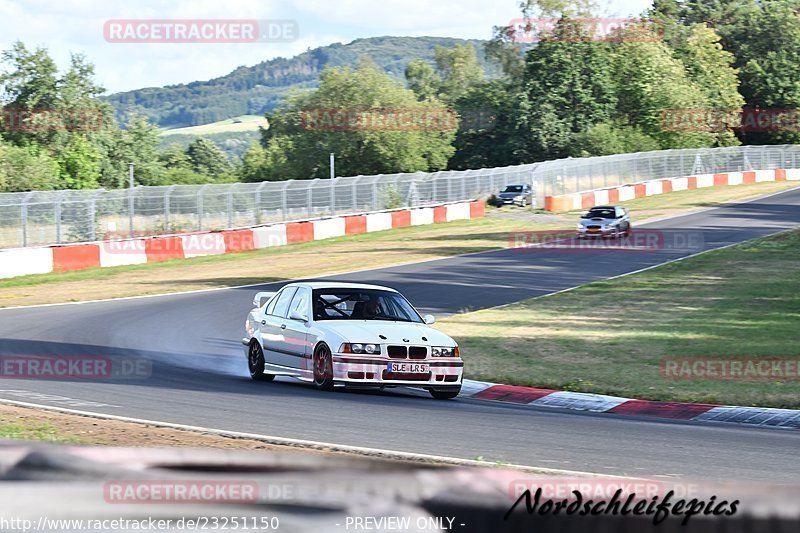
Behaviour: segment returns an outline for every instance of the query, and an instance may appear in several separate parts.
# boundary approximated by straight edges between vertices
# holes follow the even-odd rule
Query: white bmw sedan
[[[255,380],[272,380],[277,375],[290,376],[314,383],[318,389],[329,390],[337,384],[353,387],[374,387],[409,386],[427,389],[435,399],[451,399],[459,394],[462,382],[463,364],[456,341],[428,325],[435,321],[432,315],[421,317],[414,307],[396,290],[380,286],[348,283],[302,282],[288,284],[276,293],[257,292],[253,303],[256,307],[249,313],[245,326],[248,336],[242,340],[247,357],[250,375]]]

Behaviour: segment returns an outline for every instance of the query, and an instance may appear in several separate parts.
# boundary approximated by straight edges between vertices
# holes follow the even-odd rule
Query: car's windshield
[[[314,320],[382,320],[412,322],[423,322],[423,320],[406,299],[396,292],[374,289],[348,288],[331,288],[313,290],[314,314]]]
[[[515,193],[522,192],[523,190],[523,186],[521,185],[509,185],[501,192],[510,193]]]
[[[601,218],[610,219],[615,218],[615,213],[614,209],[604,208],[606,209],[592,209],[587,212],[582,218]]]

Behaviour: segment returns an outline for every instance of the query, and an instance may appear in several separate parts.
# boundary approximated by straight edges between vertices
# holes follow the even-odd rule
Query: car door
[[[309,322],[290,318],[294,311],[308,318],[311,312],[311,290],[305,287],[299,287],[293,296],[284,315],[280,321],[279,327],[282,335],[281,345],[276,356],[276,361],[279,365],[296,369],[303,369],[307,367],[305,359],[311,356],[308,339]]]
[[[280,364],[281,356],[280,354],[283,347],[283,331],[281,327],[285,320],[285,316],[291,301],[298,287],[284,287],[273,299],[267,306],[261,322],[260,330],[260,334],[266,362],[269,364]]]

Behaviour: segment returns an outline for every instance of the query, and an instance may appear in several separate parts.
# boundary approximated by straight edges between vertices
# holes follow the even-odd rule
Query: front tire
[[[321,344],[315,349],[313,358],[314,368],[314,383],[317,389],[322,390],[329,391],[334,388],[332,361],[332,353],[326,344]]]
[[[258,341],[254,340],[250,344],[248,352],[248,365],[251,378],[256,381],[273,381],[275,376],[264,372],[265,360],[263,350]]]
[[[460,393],[460,388],[456,390],[449,390],[443,391],[431,390],[429,391],[431,395],[434,399],[441,400],[449,400],[457,397]]]

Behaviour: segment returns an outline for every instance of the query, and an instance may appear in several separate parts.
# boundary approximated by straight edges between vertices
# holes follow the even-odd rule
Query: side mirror
[[[259,292],[255,294],[253,301],[253,306],[259,308],[268,300],[273,297],[277,293],[273,291],[274,292]]]
[[[424,323],[428,325],[435,323],[435,317],[432,315],[428,314],[423,317],[423,319]]]
[[[295,310],[290,313],[289,318],[292,320],[296,320],[304,322],[308,322],[308,316],[300,312]]]

